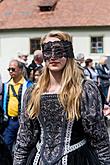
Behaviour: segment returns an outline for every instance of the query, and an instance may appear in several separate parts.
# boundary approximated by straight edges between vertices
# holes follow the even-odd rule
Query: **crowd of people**
[[[28,88],[34,84],[37,83],[38,79],[38,77],[42,74],[43,64],[42,66],[43,58],[41,50],[36,50],[34,56],[32,63],[28,66],[27,67],[28,55],[22,54],[21,54],[17,57],[9,61],[8,71],[11,79],[4,83],[2,83],[2,79],[0,79],[1,80],[0,85],[0,130],[1,144],[2,144],[0,149],[1,149],[0,161],[0,165],[10,165],[12,164],[14,149],[16,141],[17,134],[19,126],[19,120],[23,103],[23,97],[26,90]],[[7,151],[5,152],[7,153],[1,151],[3,151],[3,143],[4,141],[4,146]],[[6,154],[10,153],[10,156],[6,156],[8,155]]]
[[[101,58],[98,64],[93,68],[93,59],[85,59],[84,54],[81,53],[76,56],[74,54],[73,46],[71,41],[71,37],[68,33],[60,31],[51,31],[41,38],[41,50],[36,50],[34,53],[34,57],[31,64],[27,65],[28,56],[23,54],[19,55],[16,59],[12,59],[9,63],[8,69],[10,76],[10,80],[7,82],[2,84],[0,96],[1,105],[0,118],[1,125],[0,130],[0,146],[2,145],[2,149],[0,148],[0,165],[110,165],[110,145],[105,116],[110,115],[110,72],[106,63],[107,57]],[[83,62],[86,66],[81,66]]]
[[[84,73],[85,78],[93,81],[97,86],[101,94],[102,99],[103,103],[104,106],[104,104],[109,105],[110,101],[110,70],[107,64],[107,56],[104,56],[100,57],[99,62],[98,62],[95,64],[94,65],[93,59],[89,58],[85,59],[84,56],[85,55],[80,53],[76,56],[76,60],[82,69]],[[109,110],[108,113],[110,113]],[[85,66],[84,64],[85,62]],[[83,63],[83,67],[82,65]]]

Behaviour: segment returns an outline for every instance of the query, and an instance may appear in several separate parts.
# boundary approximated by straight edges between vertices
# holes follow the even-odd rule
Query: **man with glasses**
[[[13,143],[15,142],[18,129],[19,125],[19,121],[18,118],[21,112],[22,105],[23,101],[23,97],[24,93],[28,87],[29,87],[33,84],[29,81],[25,80],[25,78],[23,76],[23,63],[15,59],[10,61],[8,70],[11,78],[7,83],[4,83],[4,90],[3,99],[3,103],[4,117],[8,119],[8,123],[6,128],[4,132],[3,133],[4,140],[10,150],[11,151],[12,151]]]

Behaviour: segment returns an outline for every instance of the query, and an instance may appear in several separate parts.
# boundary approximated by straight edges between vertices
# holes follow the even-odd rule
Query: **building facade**
[[[11,59],[16,57],[20,53],[30,54],[29,58],[30,62],[33,56],[33,51],[40,48],[40,38],[46,33],[51,30],[62,30],[70,33],[72,37],[73,46],[75,56],[79,53],[84,53],[86,58],[93,58],[94,62],[98,62],[99,58],[104,55],[110,57],[110,11],[110,0],[91,0],[93,1],[85,0],[78,0],[80,1],[72,0],[32,0],[2,0],[0,3],[0,62],[0,68],[2,75],[3,81],[6,81],[8,78],[8,74],[7,69],[10,58]]]

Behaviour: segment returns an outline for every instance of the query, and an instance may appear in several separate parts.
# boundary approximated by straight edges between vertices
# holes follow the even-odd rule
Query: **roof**
[[[110,26],[110,0],[61,0],[57,0],[57,3],[55,7],[54,11],[46,12],[40,12],[39,8],[39,4],[40,5],[44,4],[42,3],[43,1],[46,3],[47,1],[49,5],[53,5],[55,0],[3,0],[0,4],[0,29],[9,29],[30,28],[35,28],[62,27],[67,27],[96,26]]]
[[[50,5],[50,6],[55,4],[58,0],[39,0],[37,4],[39,5],[37,6],[46,6]]]

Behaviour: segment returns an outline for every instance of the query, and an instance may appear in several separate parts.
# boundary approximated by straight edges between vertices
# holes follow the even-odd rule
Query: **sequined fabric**
[[[70,123],[66,120],[66,116],[62,106],[60,104],[57,97],[57,94],[46,94],[42,95],[41,100],[41,111],[38,119],[30,120],[25,114],[27,107],[28,100],[30,99],[30,94],[32,89],[28,89],[24,97],[24,106],[23,111],[21,117],[21,122],[20,127],[17,138],[17,142],[14,155],[14,165],[26,165],[27,159],[30,153],[31,149],[39,143],[41,145],[37,145],[37,151],[31,162],[34,162],[36,156],[37,162],[36,160],[35,165],[101,165],[110,165],[110,145],[108,139],[108,135],[106,126],[104,121],[104,117],[102,113],[102,108],[100,95],[98,90],[96,86],[90,81],[86,81],[84,84],[84,88],[82,94],[80,111],[81,109],[81,117],[78,121],[76,120]],[[66,149],[66,142],[69,136],[68,144],[67,146],[71,146],[84,138],[87,140],[87,144],[74,151],[69,153],[65,156],[64,154]],[[28,163],[30,165],[33,163]],[[100,159],[100,163],[98,162]]]
[[[63,151],[64,142],[65,134],[66,120],[66,116],[62,106],[59,104],[58,100],[57,95],[44,94],[46,95],[42,95],[41,100],[41,111],[39,117],[38,116],[42,129],[43,127],[43,143],[42,148],[43,148],[41,152],[42,158],[45,163],[47,162],[52,163],[56,162],[56,160],[60,158]]]

